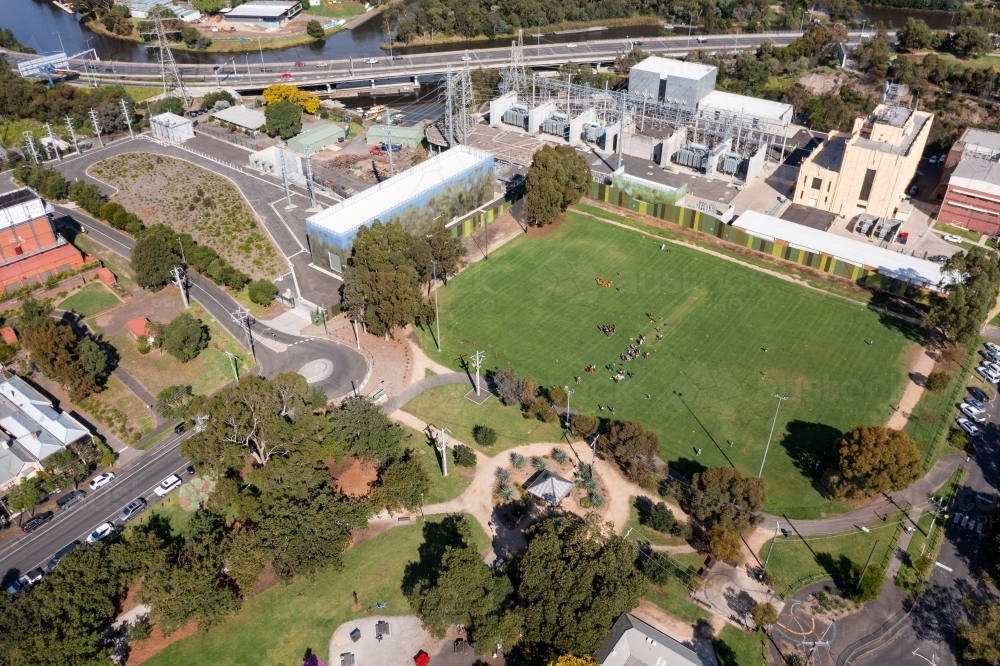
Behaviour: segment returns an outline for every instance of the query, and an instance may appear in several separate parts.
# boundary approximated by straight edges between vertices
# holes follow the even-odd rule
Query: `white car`
[[[957,421],[958,425],[971,437],[979,437],[980,431],[978,427],[966,418],[958,418]]]
[[[965,403],[960,404],[960,410],[972,421],[978,424],[984,423],[986,419],[981,410],[977,410]]]
[[[979,374],[990,383],[996,383],[1000,382],[1000,372],[998,372],[993,368],[985,365],[981,365],[976,368],[976,370]]]
[[[986,342],[984,347],[989,350],[995,354],[1000,353],[1000,346],[992,342]]]
[[[329,63],[323,62],[318,62],[320,63],[316,63],[316,67],[319,68],[327,68],[330,66]]]
[[[365,58],[364,60],[364,64],[370,64],[368,65],[378,64],[379,60],[376,58]]]
[[[949,234],[943,237],[945,241],[952,243],[961,243],[963,239],[956,235]]]
[[[461,60],[465,62],[473,60],[472,59],[472,57],[468,54],[466,54],[461,57]]]
[[[110,472],[106,472],[99,475],[92,480],[89,485],[91,490],[95,490],[111,482],[115,478],[115,474]]]
[[[577,48],[577,46],[575,43],[571,43],[566,45],[566,48]]]
[[[937,164],[938,159],[937,156],[931,156],[928,161],[932,165]]]
[[[707,43],[707,37],[703,36],[699,36],[695,39],[697,43]]]
[[[182,484],[181,478],[176,475],[171,475],[162,481],[154,490],[154,492],[157,496],[162,497],[169,493],[170,491]]]
[[[96,528],[86,539],[87,544],[93,544],[105,538],[115,531],[114,525],[110,522],[106,522]]]

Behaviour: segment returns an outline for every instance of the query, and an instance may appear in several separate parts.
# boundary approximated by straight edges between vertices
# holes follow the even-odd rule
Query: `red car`
[[[291,79],[293,75],[289,72],[284,72],[286,73],[281,73],[279,76],[280,79]]]
[[[296,67],[304,67],[305,65],[305,63],[301,61],[298,61],[294,63],[295,68]]]

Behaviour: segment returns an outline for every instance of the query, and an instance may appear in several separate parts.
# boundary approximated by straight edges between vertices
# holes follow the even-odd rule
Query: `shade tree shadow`
[[[471,532],[463,515],[450,514],[438,522],[425,522],[423,526],[423,541],[418,549],[418,559],[406,565],[401,583],[401,590],[408,598],[419,582],[426,580],[435,580],[439,572],[442,559],[447,548],[461,548],[470,542]]]
[[[852,560],[845,555],[835,557],[830,553],[824,552],[814,553],[815,560],[833,580],[837,588],[845,590],[850,589],[852,584],[851,574]]]
[[[825,470],[835,466],[836,462],[833,443],[844,434],[839,429],[825,424],[793,420],[786,425],[786,432],[779,443],[798,470],[813,482],[814,488],[826,498],[831,497],[831,490],[821,483]]]

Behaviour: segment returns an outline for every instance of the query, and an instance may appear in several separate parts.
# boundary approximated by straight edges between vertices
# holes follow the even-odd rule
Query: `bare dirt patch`
[[[164,323],[168,323],[185,309],[179,294],[174,288],[169,287],[157,292],[142,290],[136,292],[135,297],[119,307],[97,316],[93,319],[107,338],[125,332],[125,324],[129,321],[142,315],[153,321]]]
[[[827,73],[811,73],[800,77],[799,83],[809,91],[819,95],[835,90],[837,86],[837,76]]]
[[[212,247],[236,268],[255,278],[276,277],[286,270],[278,253],[237,188],[225,178],[188,162],[164,156],[144,153],[125,153],[97,163],[89,169],[93,175],[119,189],[113,199],[138,216],[148,225],[162,223],[179,232],[189,233],[200,244]]]
[[[377,466],[371,463],[365,463],[354,457],[347,457],[344,462],[338,465],[332,459],[324,462],[331,476],[336,483],[336,487],[348,496],[356,498],[365,498],[369,493],[370,485],[377,477]]]

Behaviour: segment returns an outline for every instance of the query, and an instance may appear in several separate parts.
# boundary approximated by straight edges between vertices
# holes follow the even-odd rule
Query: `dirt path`
[[[412,333],[406,336],[406,343],[409,347],[412,355],[413,363],[413,368],[409,383],[412,384],[425,378],[427,369],[439,375],[453,373],[455,371],[430,358],[413,338],[416,334]]]
[[[936,361],[926,346],[921,346],[920,351],[910,370],[908,383],[902,395],[894,412],[887,423],[887,427],[895,429],[902,429],[906,424],[923,393],[925,381],[933,370]]]

